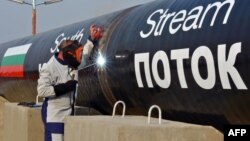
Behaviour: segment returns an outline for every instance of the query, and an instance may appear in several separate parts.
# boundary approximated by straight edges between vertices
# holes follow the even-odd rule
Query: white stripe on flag
[[[5,54],[4,57],[9,56],[15,55],[26,54],[28,50],[32,44],[32,43],[24,45],[13,47],[8,49]]]

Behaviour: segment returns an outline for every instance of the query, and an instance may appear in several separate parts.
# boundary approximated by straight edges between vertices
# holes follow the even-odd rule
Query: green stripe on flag
[[[23,65],[25,57],[26,54],[20,54],[22,55],[18,55],[8,56],[4,57],[1,63],[1,66],[10,66],[19,65]]]

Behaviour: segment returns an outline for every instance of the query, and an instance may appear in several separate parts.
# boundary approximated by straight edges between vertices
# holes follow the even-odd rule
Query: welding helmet
[[[103,35],[104,30],[103,29],[101,26],[97,26],[93,24],[90,26],[90,39],[95,42],[96,41],[98,41]]]
[[[83,47],[77,40],[65,40],[66,44],[66,46],[62,47],[59,46],[59,51],[62,51],[63,55],[63,58],[66,63],[71,67],[74,69],[77,69],[81,62],[82,53]]]

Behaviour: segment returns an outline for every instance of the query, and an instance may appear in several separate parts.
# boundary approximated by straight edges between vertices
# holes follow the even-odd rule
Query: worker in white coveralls
[[[44,99],[42,107],[42,117],[44,125],[45,133],[44,137],[46,141],[63,141],[64,131],[64,125],[63,121],[65,117],[73,114],[74,108],[74,102],[76,87],[78,80],[78,74],[77,69],[81,62],[82,58],[82,53],[85,57],[88,56],[94,46],[102,36],[102,28],[92,25],[90,28],[90,34],[88,39],[84,47],[76,40],[65,40],[58,46],[59,52],[54,55],[40,71],[40,76],[38,80],[38,84],[37,88],[39,97],[43,97]]]

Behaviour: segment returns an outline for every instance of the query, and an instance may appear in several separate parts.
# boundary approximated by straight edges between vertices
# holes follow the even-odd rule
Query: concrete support
[[[4,116],[4,104],[9,101],[7,101],[7,100],[0,96],[0,141],[4,140],[3,139],[3,121],[4,119],[3,120]]]
[[[209,126],[203,126],[185,123],[166,120],[162,120],[162,124],[160,126],[158,123],[158,119],[151,119],[152,123],[150,124],[147,123],[147,117],[137,116],[126,116],[123,118],[119,117],[103,116],[77,116],[73,117],[67,117],[65,120],[65,141],[127,141],[167,141],[165,140],[172,141],[223,141],[223,134],[214,128]]]
[[[44,131],[43,130],[43,124],[41,118],[41,109],[39,108],[32,108],[21,106],[19,106],[15,103],[6,103],[4,109],[4,134],[3,141],[42,141],[44,140],[43,135]]]

